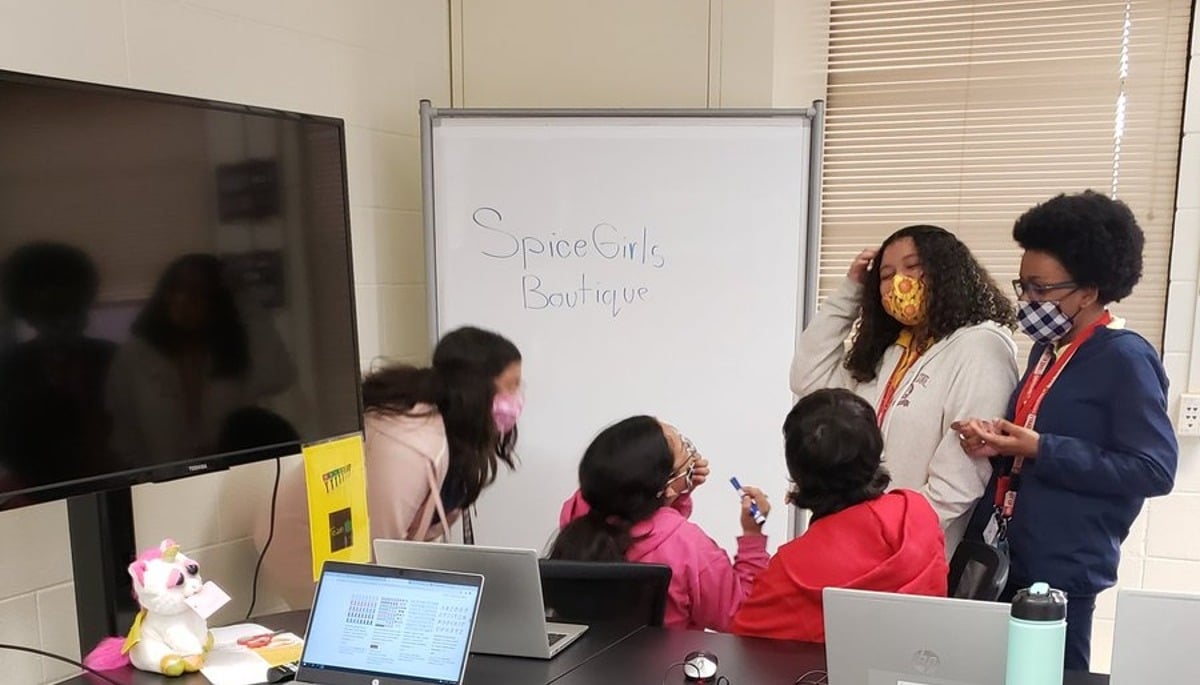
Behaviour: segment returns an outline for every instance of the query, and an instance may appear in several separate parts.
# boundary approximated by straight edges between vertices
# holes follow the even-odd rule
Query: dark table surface
[[[825,667],[824,646],[816,644],[742,637],[724,634],[644,628],[597,656],[584,666],[555,681],[555,685],[640,685],[681,684],[685,682],[680,668],[672,666],[681,662],[688,653],[695,651],[709,652],[719,658],[718,674],[727,677],[730,685],[792,685],[796,683],[821,683]],[[1104,685],[1108,683],[1108,676],[1084,673],[1068,673],[1063,685]]]
[[[654,685],[685,682],[679,664],[688,652],[704,651],[717,655],[720,673],[729,679],[729,685],[792,685],[803,675],[825,669],[824,647],[816,644],[742,637],[725,634],[632,627],[612,624],[592,625],[582,637],[553,659],[545,660],[472,654],[469,658],[465,682],[469,685],[534,685],[541,683],[560,685]],[[105,674],[121,685],[208,685],[208,681],[199,674],[170,678],[129,668]],[[254,622],[278,630],[286,630],[302,635],[306,628],[307,610],[254,618]],[[1108,677],[1100,674],[1068,673],[1063,685],[1107,685]],[[63,685],[101,685],[105,682],[88,673],[67,681]],[[819,682],[811,678],[799,682]]]
[[[465,679],[465,683],[489,685],[549,683],[638,630],[637,626],[604,623],[593,625],[577,640],[552,659],[548,660],[473,654],[469,657]],[[107,672],[107,676],[121,685],[209,685],[209,681],[200,674],[189,674],[175,679],[130,668]],[[252,622],[277,630],[285,630],[300,635],[304,635],[309,612],[304,610],[253,618]],[[86,673],[73,679],[64,681],[63,685],[109,685],[98,677]]]

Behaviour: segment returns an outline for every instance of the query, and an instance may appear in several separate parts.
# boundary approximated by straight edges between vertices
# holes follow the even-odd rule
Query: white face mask
[[[1069,333],[1073,326],[1073,317],[1066,314],[1062,309],[1059,302],[1049,301],[1028,302],[1021,300],[1018,304],[1018,324],[1021,331],[1030,337],[1035,343],[1046,344],[1055,344]]]

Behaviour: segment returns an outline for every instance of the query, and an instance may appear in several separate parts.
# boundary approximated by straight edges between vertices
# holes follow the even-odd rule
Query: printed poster
[[[371,541],[368,518],[363,440],[361,434],[356,433],[344,437],[302,446],[308,502],[314,581],[318,580],[325,560],[369,562],[371,558]]]

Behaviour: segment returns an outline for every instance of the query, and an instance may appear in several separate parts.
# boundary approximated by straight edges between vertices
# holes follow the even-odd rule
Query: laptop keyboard
[[[549,632],[547,634],[548,642],[548,646],[552,647],[563,639],[567,637],[567,634],[563,633]]]

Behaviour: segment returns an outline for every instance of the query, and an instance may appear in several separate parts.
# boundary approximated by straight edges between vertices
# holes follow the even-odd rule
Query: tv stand
[[[127,568],[136,556],[131,489],[123,489],[70,497],[67,502],[80,651],[85,655],[104,638],[124,634],[129,628],[138,609]]]

